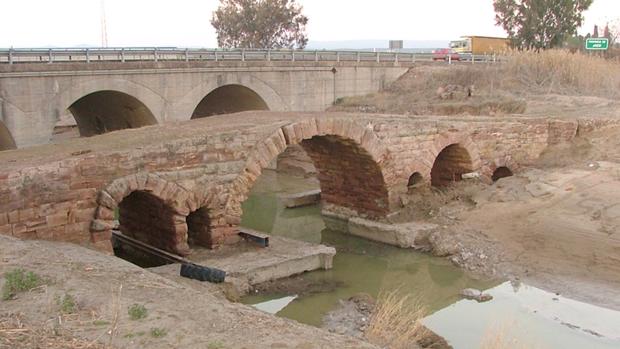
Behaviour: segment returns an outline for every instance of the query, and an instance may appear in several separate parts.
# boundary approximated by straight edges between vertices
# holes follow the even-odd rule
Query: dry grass
[[[620,65],[618,59],[605,59],[597,56],[560,50],[550,50],[538,53],[532,52],[514,52],[509,54],[504,62],[489,64],[432,65],[413,68],[383,91],[365,96],[340,99],[331,109],[335,111],[358,111],[374,113],[389,113],[419,115],[496,115],[525,113],[527,104],[526,100],[532,96],[539,96],[551,94],[573,96],[591,96],[609,99],[620,98]],[[472,97],[460,97],[452,99],[441,99],[437,93],[438,89],[447,85],[474,86],[474,93]]]
[[[618,61],[606,59],[597,56],[580,53],[573,53],[563,50],[551,50],[538,53],[532,52],[519,52],[509,55],[507,62],[501,66],[502,75],[515,82],[520,89],[534,89],[534,92],[566,94],[574,94],[614,98],[620,96],[620,65]]]
[[[426,311],[419,301],[409,295],[404,296],[397,290],[382,293],[379,297],[373,313],[370,319],[365,335],[370,342],[380,346],[392,349],[402,349],[414,347],[421,341],[428,337],[430,331],[423,326],[421,321],[426,315]]]
[[[58,328],[48,328],[41,326],[32,326],[24,322],[22,316],[18,314],[2,314],[0,317],[0,348],[23,349],[84,349],[88,348],[93,349],[99,349],[110,348],[92,341],[76,338],[66,331]]]

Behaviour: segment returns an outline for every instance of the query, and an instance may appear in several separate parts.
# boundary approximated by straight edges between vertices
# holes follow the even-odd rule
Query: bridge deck
[[[238,135],[256,134],[266,136],[275,131],[278,127],[306,119],[326,117],[335,118],[354,118],[362,124],[388,124],[397,123],[407,125],[419,124],[421,128],[438,124],[465,123],[498,123],[497,118],[489,117],[405,116],[401,115],[336,113],[264,112],[244,112],[235,114],[221,115],[187,121],[175,122],[132,129],[126,129],[92,137],[71,139],[58,143],[0,152],[0,172],[9,172],[20,168],[40,165],[82,155],[109,154],[148,147],[159,147],[168,143],[174,143],[184,140],[195,140],[216,135],[234,137]],[[502,122],[540,122],[543,118],[515,117],[502,117]]]

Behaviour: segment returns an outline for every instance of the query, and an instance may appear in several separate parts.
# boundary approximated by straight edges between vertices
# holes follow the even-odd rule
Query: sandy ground
[[[467,227],[484,232],[487,236],[498,241],[504,254],[500,259],[510,264],[507,271],[548,290],[620,310],[620,217],[620,163],[597,163],[593,169],[566,169],[551,171],[529,170],[517,176],[500,180],[491,188],[482,192],[475,199],[478,203],[476,209],[460,214],[458,219]]]
[[[442,225],[444,229],[430,238],[436,254],[446,256],[467,269],[489,276],[501,276],[521,280],[550,291],[591,303],[620,310],[620,159],[618,146],[620,131],[619,127],[609,127],[581,137],[570,144],[559,145],[547,151],[540,160],[539,168],[523,168],[514,176],[501,179],[494,184],[467,194],[467,198],[444,205],[432,220]]]
[[[286,348],[374,348],[370,345],[350,337],[327,333],[329,332],[263,313],[248,306],[227,302],[195,287],[190,287],[155,274],[117,258],[105,255],[76,245],[41,241],[21,241],[0,235],[0,275],[19,267],[38,273],[44,279],[44,285],[26,293],[19,293],[16,299],[0,302],[0,320],[20,314],[24,320],[33,326],[47,329],[51,339],[57,333],[70,333],[75,337],[106,344],[116,348]],[[67,294],[75,297],[77,310],[71,314],[62,314],[58,300]],[[133,304],[143,304],[148,311],[147,317],[141,320],[130,320],[127,309]],[[9,333],[0,331],[0,348],[33,348],[28,342],[5,344]]]

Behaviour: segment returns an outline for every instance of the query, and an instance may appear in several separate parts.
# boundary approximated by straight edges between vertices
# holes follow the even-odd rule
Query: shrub
[[[159,338],[164,336],[167,334],[167,330],[162,328],[152,328],[150,332],[151,336],[155,338]]]
[[[65,294],[63,298],[61,300],[59,297],[58,302],[62,313],[69,314],[74,313],[76,310],[76,304],[75,299],[73,296],[69,294]]]
[[[134,304],[128,308],[128,314],[131,320],[139,320],[147,317],[148,313],[148,312],[145,306],[140,304]]]
[[[6,280],[2,290],[2,300],[8,300],[12,298],[19,292],[28,291],[40,285],[41,283],[41,278],[35,273],[18,268],[14,270],[10,271],[5,274],[5,278]]]

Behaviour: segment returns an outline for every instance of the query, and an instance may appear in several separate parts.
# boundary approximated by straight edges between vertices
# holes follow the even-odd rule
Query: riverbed
[[[291,209],[286,209],[278,196],[319,188],[316,180],[289,176],[266,170],[257,181],[248,199],[243,206],[242,225],[271,234],[333,246],[338,250],[331,270],[310,272],[303,275],[305,283],[332,285],[323,291],[297,295],[283,291],[246,296],[242,301],[281,316],[314,326],[321,326],[323,316],[338,306],[339,301],[361,293],[366,293],[376,298],[381,292],[396,289],[413,295],[431,315],[424,320],[427,326],[446,339],[456,348],[476,348],[491,335],[501,332],[509,332],[505,337],[514,342],[542,348],[619,348],[620,332],[620,312],[593,306],[566,298],[526,285],[514,285],[504,280],[481,280],[471,276],[445,259],[419,252],[376,243],[327,229],[320,214],[320,204]],[[484,303],[460,299],[459,292],[466,287],[486,290],[494,296],[494,300]],[[519,342],[519,338],[526,338],[527,342]]]

